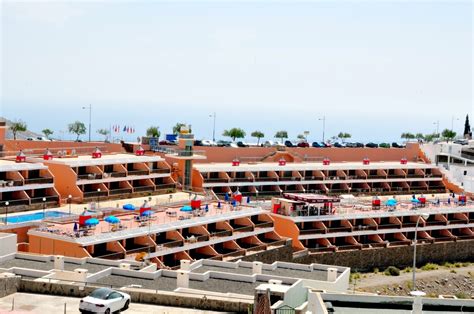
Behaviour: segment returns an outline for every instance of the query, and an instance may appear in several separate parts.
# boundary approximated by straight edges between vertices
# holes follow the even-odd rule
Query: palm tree
[[[351,134],[343,132],[340,132],[338,135],[338,138],[340,138],[344,144],[345,139],[351,138]]]
[[[48,140],[49,138],[50,140],[50,137],[54,132],[48,128],[44,129],[43,128],[42,132]]]
[[[69,133],[72,133],[77,135],[76,141],[80,140],[79,139],[79,136],[84,134],[86,133],[86,129],[85,124],[79,121],[76,121],[68,125],[68,129]]]
[[[260,139],[264,137],[265,136],[263,132],[257,130],[257,131],[252,132],[251,135],[253,137],[257,138],[258,140],[257,145],[259,145]]]
[[[178,135],[180,132],[182,127],[188,126],[184,123],[177,122],[175,126],[174,125],[172,130],[174,135]],[[189,129],[189,133],[192,133],[192,131],[190,127]]]
[[[243,129],[237,128],[233,128],[229,130],[225,130],[223,133],[223,137],[224,136],[232,138],[232,139],[234,142],[236,138],[244,138],[246,134],[246,133]]]
[[[283,141],[283,139],[288,138],[288,134],[287,131],[283,130],[279,130],[281,131],[277,131],[274,137],[277,138],[281,139],[282,143]]]
[[[97,129],[97,133],[102,135],[105,136],[104,142],[105,141],[107,141],[108,136],[110,132],[109,131],[109,130],[103,128],[98,130]]]
[[[400,137],[403,139],[405,139],[407,141],[410,139],[414,139],[415,137],[416,136],[411,133],[407,132],[404,133],[402,133]]]
[[[158,126],[150,126],[146,131],[146,135],[149,137],[154,137],[159,138],[161,134],[161,133]]]
[[[27,130],[27,126],[26,123],[20,120],[19,121],[13,122],[10,126],[10,130],[12,131],[14,140],[16,140],[16,136],[18,132],[24,132]]]
[[[448,142],[456,137],[456,132],[453,131],[448,129],[444,129],[446,130],[443,130],[442,135],[446,140]]]

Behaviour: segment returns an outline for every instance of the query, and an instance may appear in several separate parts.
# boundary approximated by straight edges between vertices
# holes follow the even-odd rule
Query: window
[[[122,295],[116,292],[112,292],[108,297],[107,299],[117,299],[122,298]]]

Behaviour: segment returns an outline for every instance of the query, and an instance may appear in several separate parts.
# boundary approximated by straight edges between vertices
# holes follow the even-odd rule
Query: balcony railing
[[[348,232],[352,231],[352,228],[350,227],[338,227],[334,228],[328,228],[328,233],[344,232]]]
[[[255,228],[264,228],[273,227],[273,222],[259,222],[255,223]]]
[[[228,230],[218,230],[220,231],[212,232],[211,233],[211,237],[219,237],[230,236],[232,235],[232,231]]]
[[[174,189],[176,188],[176,184],[172,183],[174,184],[164,184],[156,185],[156,190],[161,190]]]
[[[59,197],[57,196],[46,196],[42,197],[39,197],[31,198],[31,204],[36,204],[45,202],[46,203],[51,202],[55,202],[59,201]],[[43,202],[43,197],[46,200],[44,201]]]
[[[169,169],[152,169],[151,168],[150,173],[155,174],[167,174],[171,172],[171,170]]]
[[[109,191],[109,195],[114,195],[127,194],[132,193],[132,189],[130,188],[123,188],[121,189],[112,189]]]
[[[77,176],[77,179],[80,180],[89,180],[102,179],[102,174],[98,173],[91,173],[89,174],[82,174]]]
[[[233,230],[235,232],[249,232],[254,230],[254,227],[252,226],[235,226]]]
[[[27,184],[44,184],[53,183],[53,178],[32,178],[30,179],[25,179],[24,183]]]
[[[97,197],[106,196],[108,195],[108,191],[99,191],[101,192],[95,191],[86,191],[88,192],[83,192],[83,196],[86,198],[87,197]]]
[[[171,248],[183,246],[184,241],[180,240],[176,240],[176,241],[169,242],[161,244],[158,245],[161,245],[166,248]]]
[[[25,183],[21,180],[10,180],[6,179],[8,180],[0,180],[0,187],[8,187],[17,186],[21,186]]]
[[[231,182],[252,182],[255,180],[252,178],[231,178]]]
[[[28,199],[22,199],[18,200],[10,200],[1,201],[0,206],[6,206],[5,203],[7,201],[9,202],[9,207],[13,206],[28,205],[30,204],[30,200]]]
[[[139,176],[144,175],[148,175],[149,173],[149,171],[147,170],[130,170],[129,172],[128,170],[128,175],[132,176],[133,175]]]
[[[302,229],[304,230],[300,230],[300,235],[317,234],[321,234],[326,233],[326,230],[324,229]]]
[[[229,182],[229,179],[223,178],[205,178],[204,181],[206,183],[225,183]]]
[[[111,172],[113,173],[109,173],[110,177],[115,177],[113,178],[122,177],[126,177],[127,175],[127,173],[125,172]]]
[[[426,176],[419,174],[407,174],[407,177],[410,178],[423,178]]]
[[[254,181],[258,181],[256,182],[260,181],[264,182],[265,181],[278,181],[278,178],[272,177],[259,177],[254,179],[256,180]]]
[[[280,177],[280,181],[300,181],[303,179],[300,177]]]
[[[393,178],[405,178],[405,175],[393,174],[389,174],[388,177],[388,179]]]
[[[133,187],[135,193],[136,192],[141,192],[152,191],[154,190],[154,186],[136,186],[138,187]]]

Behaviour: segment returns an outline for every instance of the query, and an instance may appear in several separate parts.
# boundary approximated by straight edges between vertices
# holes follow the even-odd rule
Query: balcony
[[[254,230],[254,227],[252,226],[247,226],[235,225],[235,227],[233,229],[234,232],[250,232]]]
[[[57,202],[59,201],[59,197],[57,196],[46,196],[42,197],[39,197],[31,198],[31,204],[37,204],[45,202],[46,203],[53,202]],[[46,200],[44,201],[43,202],[43,197]]]
[[[130,188],[124,188],[122,189],[112,189],[109,191],[109,195],[119,195],[128,194],[132,193],[132,189]]]
[[[155,191],[156,190],[163,190],[174,189],[176,188],[176,184],[172,183],[174,184],[162,184],[156,185]]]
[[[138,187],[133,187],[135,193],[136,192],[141,192],[154,191],[154,186],[136,186]]]
[[[232,231],[228,230],[218,230],[214,232],[211,232],[211,237],[221,237],[230,236],[232,235]]]
[[[256,180],[254,181],[260,182],[258,181],[263,182],[274,181],[278,181],[278,178],[272,177],[259,177],[254,179]]]
[[[183,246],[184,242],[185,241],[179,240],[172,240],[172,241],[160,244],[158,245],[161,245],[166,248],[173,248]]]
[[[231,178],[231,180],[229,181],[234,182],[254,182],[254,179],[252,178]]]
[[[9,207],[13,206],[28,205],[30,204],[30,200],[28,199],[20,199],[18,200],[9,200],[2,201],[1,205],[4,206],[6,206],[5,203],[7,201],[9,202]]]
[[[151,168],[150,173],[155,174],[167,174],[171,173],[171,170],[169,169],[152,169]]]
[[[326,230],[324,229],[302,229],[304,230],[300,230],[300,235],[317,234],[322,234],[326,233]]]
[[[102,179],[102,174],[96,173],[90,173],[88,174],[81,174],[77,176],[77,179],[80,180],[89,180]]]
[[[300,181],[303,179],[300,177],[280,177],[280,181]]]
[[[82,193],[84,198],[93,197],[103,197],[108,196],[108,191],[99,191],[101,192],[95,191],[87,191]]]
[[[259,222],[255,223],[255,228],[264,228],[273,227],[273,222]]]
[[[229,181],[229,179],[223,178],[208,178],[206,179],[205,177],[204,182],[207,183],[228,183]]]
[[[53,178],[31,178],[29,179],[25,179],[24,183],[27,184],[46,184],[53,183]]]
[[[426,176],[419,174],[409,174],[408,173],[407,178],[423,178]]]
[[[110,175],[108,176],[115,178],[122,177],[126,177],[127,175],[127,173],[125,172],[113,172],[108,174]]]
[[[21,186],[25,183],[21,180],[10,180],[6,179],[8,180],[0,180],[0,187],[10,187],[17,186]]]
[[[129,172],[128,170],[128,175],[131,176],[135,176],[148,175],[149,173],[149,171],[147,170],[130,170]]]

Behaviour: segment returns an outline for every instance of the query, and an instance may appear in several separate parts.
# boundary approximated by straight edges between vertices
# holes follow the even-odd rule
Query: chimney
[[[335,268],[331,268],[331,267],[327,269],[327,281],[332,282],[336,281],[337,277],[337,269]]]
[[[189,286],[189,271],[183,270],[178,270],[177,273],[177,288],[188,288]]]
[[[191,269],[190,270],[190,265],[191,261],[190,260],[186,260],[182,259],[184,260],[180,260],[180,269],[186,271],[190,271]]]
[[[64,256],[59,255],[55,255],[57,256],[54,256],[54,269],[57,270],[64,270]]]
[[[254,261],[252,264],[252,274],[262,274],[263,264],[262,262]]]

